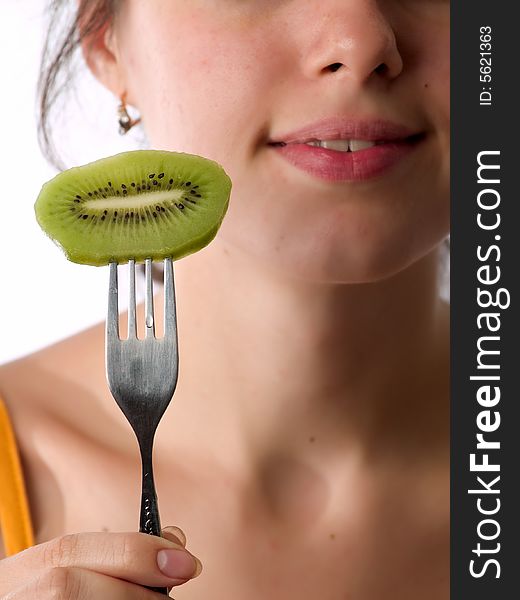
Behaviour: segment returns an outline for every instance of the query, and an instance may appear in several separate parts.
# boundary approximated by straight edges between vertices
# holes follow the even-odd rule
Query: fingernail
[[[176,538],[170,541],[178,541],[182,546],[186,546],[186,536],[183,531],[179,528],[175,526],[168,526],[162,529],[162,536],[167,539]]]
[[[167,576],[174,579],[189,579],[198,575],[200,562],[186,551],[178,549],[161,549],[157,555],[157,564],[162,573]]]
[[[196,563],[196,568],[195,572],[192,576],[192,578],[194,578],[198,576],[202,571],[203,567],[201,562],[198,558],[194,557],[193,557]]]

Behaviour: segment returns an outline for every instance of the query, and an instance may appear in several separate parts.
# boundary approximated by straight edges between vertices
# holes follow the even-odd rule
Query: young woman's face
[[[351,282],[372,281],[398,272],[433,249],[447,235],[449,224],[449,4],[448,0],[126,0],[115,22],[115,48],[129,101],[139,109],[152,147],[200,154],[222,163],[234,182],[230,208],[218,237],[219,241],[259,261],[304,279]],[[349,138],[377,145],[359,150],[360,144],[349,145],[355,152],[346,152]]]

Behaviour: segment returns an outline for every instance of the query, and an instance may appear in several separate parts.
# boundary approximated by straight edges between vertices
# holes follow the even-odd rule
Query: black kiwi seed
[[[191,186],[192,182],[190,181],[189,181],[185,183],[185,186],[189,186],[187,187]]]
[[[131,187],[136,187],[136,186],[135,182],[132,182],[131,185]]]
[[[117,209],[115,212],[114,210],[114,216],[117,217],[118,213]]]
[[[173,184],[173,178],[170,178],[169,183],[170,185]]]
[[[102,214],[101,219],[103,222],[106,218],[106,216],[104,215],[103,216]]]
[[[157,180],[153,180],[153,185],[157,186],[158,185],[158,181]]]
[[[178,204],[179,209],[183,210],[185,207],[181,202],[180,204]]]
[[[88,215],[83,215],[82,217],[84,220],[88,218]]]
[[[157,218],[157,214],[154,210],[153,214],[154,218]]]
[[[149,174],[149,179],[154,179],[155,175],[156,174]]]
[[[121,188],[123,189],[127,189],[127,186],[123,183],[122,185],[121,183]]]
[[[112,183],[110,180],[108,183],[109,188],[110,187],[112,187]]]
[[[164,173],[160,173],[158,176],[159,179],[162,179],[164,177]]]

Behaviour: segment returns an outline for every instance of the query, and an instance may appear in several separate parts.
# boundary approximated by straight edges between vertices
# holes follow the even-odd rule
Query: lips
[[[336,118],[322,120],[272,139],[269,144],[279,155],[296,167],[317,178],[332,181],[365,181],[383,174],[415,150],[424,137],[424,133],[396,123],[379,119],[373,120],[349,120]]]

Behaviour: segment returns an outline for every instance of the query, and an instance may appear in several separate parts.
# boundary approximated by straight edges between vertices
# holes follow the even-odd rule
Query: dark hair
[[[82,41],[102,30],[111,20],[119,0],[80,0],[76,9],[74,0],[50,0],[48,7],[49,17],[46,37],[43,47],[38,84],[38,140],[43,153],[49,162],[58,168],[64,167],[56,149],[52,133],[51,118],[53,110],[59,97],[69,90],[77,70],[75,61]]]

